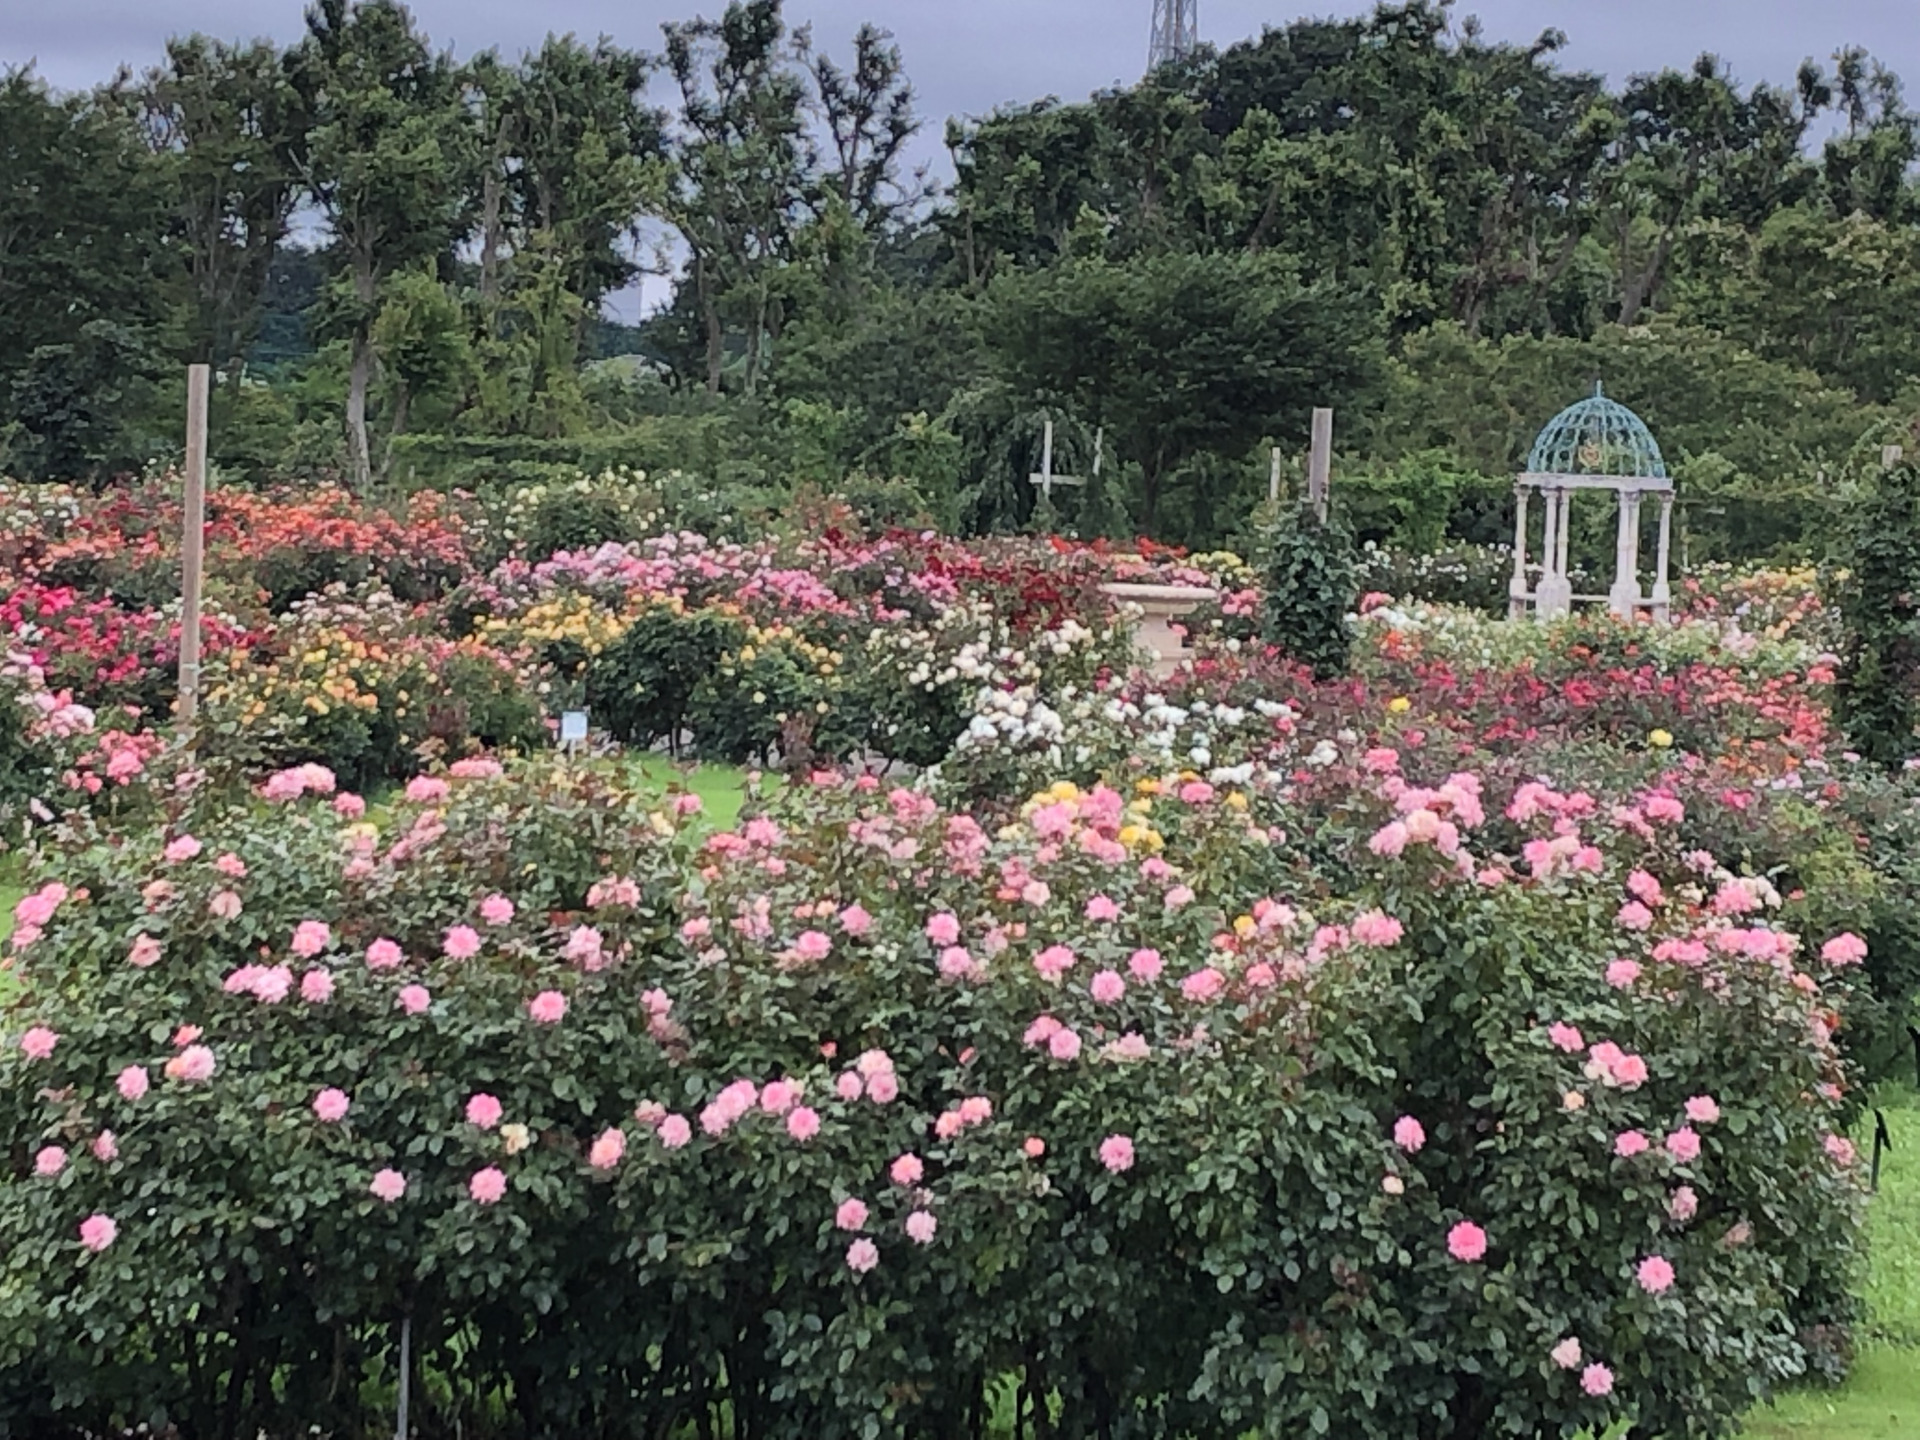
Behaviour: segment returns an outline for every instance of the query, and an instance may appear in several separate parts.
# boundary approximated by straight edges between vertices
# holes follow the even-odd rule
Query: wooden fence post
[[[1323,522],[1328,518],[1330,499],[1330,473],[1332,448],[1333,412],[1330,408],[1316,408],[1312,415],[1312,446],[1310,454],[1308,489],[1309,498],[1319,519]]]
[[[179,660],[179,695],[177,713],[180,728],[190,731],[196,721],[200,679],[202,587],[210,368],[206,363],[189,366],[185,468],[182,601],[182,624]]]

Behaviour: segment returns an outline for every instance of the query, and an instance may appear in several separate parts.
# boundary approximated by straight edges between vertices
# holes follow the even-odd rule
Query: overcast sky
[[[1051,94],[1070,100],[1139,77],[1146,59],[1152,0],[788,0],[789,18],[813,23],[816,44],[843,54],[859,23],[870,19],[894,31],[930,123],[920,145],[921,158],[939,162],[941,121]],[[1478,14],[1493,37],[1525,42],[1554,26],[1570,37],[1564,62],[1620,80],[1635,72],[1687,64],[1704,49],[1723,55],[1742,81],[1788,81],[1804,57],[1826,60],[1842,45],[1859,44],[1920,87],[1920,0],[1461,0],[1456,15]],[[139,68],[156,60],[167,35],[198,30],[229,40],[264,34],[286,43],[301,33],[304,0],[0,0],[0,65],[32,62],[58,88],[83,88],[106,78],[122,63]],[[550,29],[589,37],[604,33],[633,48],[658,48],[661,21],[721,11],[725,0],[416,0],[412,8],[434,41],[465,55],[491,46],[509,54],[537,44]],[[1221,47],[1306,14],[1358,14],[1372,8],[1368,0],[1198,0],[1202,38]]]

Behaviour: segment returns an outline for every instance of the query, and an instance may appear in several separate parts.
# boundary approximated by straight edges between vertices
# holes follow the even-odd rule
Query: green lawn
[[[751,773],[728,765],[705,763],[688,766],[678,765],[664,755],[647,754],[632,763],[645,782],[664,791],[670,787],[686,790],[700,798],[704,807],[703,813],[717,829],[728,829],[734,826],[748,797]],[[784,776],[766,772],[759,779],[759,795],[767,796],[784,784]]]
[[[1751,1417],[1747,1433],[1759,1440],[1913,1440],[1920,1435],[1920,1095],[1905,1091],[1882,1097],[1894,1146],[1883,1162],[1880,1192],[1872,1203],[1869,1221],[1870,1263],[1866,1292],[1869,1313],[1858,1363],[1848,1382],[1837,1389],[1800,1389]],[[1870,1142],[1870,1127],[1859,1138]]]

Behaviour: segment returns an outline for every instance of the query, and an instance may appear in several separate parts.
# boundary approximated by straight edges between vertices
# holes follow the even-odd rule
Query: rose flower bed
[[[316,766],[277,775],[256,796],[174,786],[152,827],[70,832],[21,904],[0,1087],[8,1175],[0,1185],[0,1424],[68,1436],[143,1423],[195,1435],[366,1433],[391,1422],[404,1323],[421,1433],[469,1435],[979,1436],[1038,1427],[1055,1436],[1528,1436],[1631,1419],[1651,1435],[1720,1435],[1771,1386],[1842,1358],[1861,1184],[1839,1125],[1843,1074],[1831,1037],[1862,942],[1776,926],[1765,882],[1735,877],[1681,838],[1683,803],[1656,786],[1608,799],[1353,740],[1331,758],[1350,783],[1316,797],[1314,862],[1289,838],[1288,782],[1140,762],[1117,788],[1052,785],[1014,812],[972,814],[872,780],[820,774],[728,833],[700,829],[691,799],[645,800],[588,771],[470,761],[416,782],[379,828]],[[1276,703],[1257,722],[1276,737],[1299,732],[1296,712]]]

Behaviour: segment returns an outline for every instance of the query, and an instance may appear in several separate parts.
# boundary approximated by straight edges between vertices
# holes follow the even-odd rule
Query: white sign
[[[581,710],[564,712],[561,718],[560,729],[560,739],[562,744],[575,744],[585,742],[588,734],[588,712]]]

